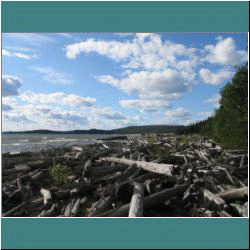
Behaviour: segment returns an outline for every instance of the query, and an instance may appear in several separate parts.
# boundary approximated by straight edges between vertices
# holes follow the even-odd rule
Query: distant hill
[[[1,132],[4,134],[56,134],[131,134],[152,133],[161,133],[174,132],[178,132],[184,129],[186,127],[182,125],[149,125],[147,126],[132,126],[119,129],[107,130],[100,130],[96,129],[84,130],[63,131],[43,130],[22,131],[14,132],[13,131],[7,132]]]

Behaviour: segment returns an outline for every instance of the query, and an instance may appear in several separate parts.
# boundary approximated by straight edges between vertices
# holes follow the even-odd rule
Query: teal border
[[[33,2],[2,2],[2,32],[167,32],[248,32],[248,17],[249,9],[248,2],[244,1],[230,2],[209,2],[205,1],[197,2],[156,2],[152,1],[146,2],[126,2],[78,2],[74,1],[56,2],[45,2],[41,1]]]
[[[248,219],[219,219],[205,218],[201,219],[193,218],[186,219],[170,218],[158,218],[142,219],[138,218],[122,219],[123,218],[115,219],[111,218],[107,219],[101,218],[96,219],[90,218],[85,219],[75,218],[58,219],[54,218],[50,218],[44,219],[40,218],[32,219],[25,219],[23,218],[15,219],[6,218],[2,220],[2,248],[6,249],[57,248],[59,249],[106,248],[148,249],[186,249],[190,248],[199,249],[243,249],[248,248],[248,235],[249,231],[248,224]]]
[[[248,230],[249,219],[245,218],[236,219],[190,218],[186,219],[174,218],[121,219],[83,218],[1,218],[2,234],[2,249],[61,248],[142,248],[169,249],[180,248],[211,249],[209,248],[247,249],[249,245]],[[1,2],[2,10],[2,32],[248,32],[249,7],[247,1],[241,2]]]

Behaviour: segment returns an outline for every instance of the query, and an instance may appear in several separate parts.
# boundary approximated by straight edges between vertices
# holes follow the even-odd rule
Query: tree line
[[[238,67],[236,72],[234,76],[231,81],[224,86],[220,91],[221,98],[219,104],[220,102],[220,107],[215,111],[215,115],[205,120],[201,121],[191,124],[185,128],[182,132],[184,134],[199,134],[207,136],[215,140],[220,143],[227,148],[232,149],[248,149],[248,62],[242,66]]]

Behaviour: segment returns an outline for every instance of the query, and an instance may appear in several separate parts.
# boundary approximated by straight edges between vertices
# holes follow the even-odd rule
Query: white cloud
[[[177,108],[177,109],[172,111],[168,111],[164,114],[169,118],[178,119],[185,120],[190,119],[191,113],[190,115],[189,111],[184,108]]]
[[[177,95],[183,93],[187,92],[190,88],[193,78],[194,80],[194,75],[190,74],[187,72],[180,72],[170,69],[168,69],[162,72],[153,72],[147,71],[135,72],[128,74],[128,77],[120,80],[116,79],[109,75],[101,76],[97,78],[100,82],[110,84],[115,87],[117,87],[128,93],[137,93],[140,97],[145,98],[168,98],[166,97],[172,98],[173,94]]]
[[[173,43],[169,41],[163,42],[159,34],[151,33],[138,33],[134,35],[134,40],[120,41],[116,41],[112,40],[110,41],[89,39],[81,42],[68,45],[65,48],[66,53],[66,57],[70,59],[74,59],[81,53],[90,53],[95,52],[116,61],[122,61],[126,63],[122,67],[129,68],[137,68],[141,67],[148,70],[163,70],[170,66],[175,67],[177,66],[177,61],[181,61],[186,62],[195,58],[196,48],[189,48],[181,44]],[[185,60],[177,60],[177,56],[186,56]]]
[[[209,63],[215,64],[215,63],[223,65],[227,64],[231,65],[235,65],[246,62],[248,57],[247,52],[243,50],[237,50],[235,43],[233,39],[234,38],[227,38],[223,39],[222,37],[219,37],[216,45],[206,45],[204,51],[202,51],[206,54],[202,61],[204,61],[211,62]]]
[[[219,101],[220,103],[221,97],[220,95],[217,95],[205,101],[205,103],[207,103],[212,104],[215,108],[219,108],[220,106]]]
[[[218,85],[222,83],[227,80],[229,80],[233,77],[234,73],[234,72],[227,70],[223,70],[223,69],[215,73],[211,72],[209,69],[201,68],[199,72],[200,77],[203,81],[204,83],[214,85]]]
[[[27,101],[31,103],[42,104],[55,104],[59,105],[76,106],[81,106],[90,107],[96,104],[96,100],[95,98],[87,97],[82,97],[74,94],[70,94],[68,95],[62,92],[58,92],[50,94],[28,92],[21,94],[20,96],[21,100]]]
[[[29,60],[32,59],[36,59],[38,58],[37,54],[26,54],[18,52],[11,52],[5,49],[2,49],[2,54],[3,56],[12,57],[23,59]]]
[[[2,104],[2,111],[10,111],[14,109],[10,106],[11,105],[6,104]]]
[[[53,43],[56,41],[47,34],[43,33],[4,33],[3,37],[4,39],[8,38],[16,40],[15,41],[15,43],[23,43],[39,47],[52,43]]]
[[[69,76],[64,73],[57,70],[51,67],[32,67],[30,68],[42,74],[43,75],[43,79],[53,84],[59,84],[68,85],[72,83],[73,82],[70,78],[69,80]]]
[[[200,112],[197,114],[203,117],[203,119],[206,119],[210,117],[215,113],[211,111],[206,111],[208,112]]]
[[[15,76],[3,75],[2,78],[2,97],[9,96],[19,95],[18,89],[20,88],[22,84],[21,84],[20,80],[16,77]]]
[[[148,112],[148,113],[152,112],[156,112],[160,110],[168,108],[171,106],[169,102],[170,101],[160,100],[149,100],[142,99],[138,100],[123,100],[119,101],[120,105],[125,108],[139,109],[142,112]]]
[[[7,114],[3,115],[3,118],[9,121],[16,123],[18,123],[19,126],[19,123],[34,123],[34,121],[28,119],[26,116],[22,115],[5,115]]]
[[[52,112],[49,114],[49,118],[56,120],[61,120],[65,122],[68,122],[76,124],[81,124],[83,126],[87,124],[88,124],[88,119],[84,116],[80,115],[75,112],[60,112],[56,111],[58,112]]]

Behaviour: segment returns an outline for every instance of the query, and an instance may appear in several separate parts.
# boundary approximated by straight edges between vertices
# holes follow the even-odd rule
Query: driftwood
[[[144,208],[146,209],[152,207],[163,200],[167,200],[172,198],[177,195],[182,194],[183,194],[190,184],[189,182],[184,184],[176,186],[176,187],[169,189],[162,190],[162,191],[151,195],[144,198]],[[129,211],[130,207],[130,204],[127,204],[113,211],[110,211],[106,213],[100,215],[97,217],[107,217],[105,216],[112,217],[124,217],[128,216]]]
[[[143,208],[144,190],[143,185],[136,183],[134,188],[134,192],[131,200],[129,213],[129,217],[142,217],[143,215]]]
[[[133,217],[144,216],[167,217],[191,217],[222,217],[247,216],[246,203],[248,196],[248,151],[226,151],[219,145],[208,138],[193,136],[181,136],[174,134],[145,134],[129,140],[97,142],[90,145],[72,145],[68,147],[64,145],[58,148],[52,147],[36,153],[3,154],[2,197],[2,210],[4,216],[77,217],[81,216],[94,217],[122,217],[126,216]],[[50,169],[54,164],[68,167],[66,172],[60,173],[60,169],[52,175]],[[61,183],[55,182],[56,177],[62,177]]]
[[[113,162],[121,164],[126,164],[124,165],[132,166],[134,165],[138,167],[148,171],[166,175],[168,176],[172,176],[172,173],[171,173],[173,166],[173,164],[161,164],[146,162],[129,160],[127,159],[111,157],[106,157],[108,158],[100,158],[100,160],[108,162]]]
[[[208,190],[206,189],[202,189],[202,191],[204,202],[206,206],[214,208],[220,210],[220,209],[224,209],[226,206],[226,205],[225,201],[221,198],[212,193]]]
[[[225,192],[223,192],[216,195],[218,196],[226,201],[243,200],[243,201],[248,199],[248,187],[243,187],[245,188],[241,188],[232,190]]]
[[[46,189],[42,188],[41,187],[40,193],[43,195],[44,199],[44,203],[45,205],[51,202],[52,198],[50,191]]]
[[[21,204],[6,212],[2,214],[2,217],[7,217],[12,215],[20,209],[24,207],[26,204],[26,202],[25,202],[21,203]]]

